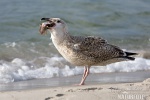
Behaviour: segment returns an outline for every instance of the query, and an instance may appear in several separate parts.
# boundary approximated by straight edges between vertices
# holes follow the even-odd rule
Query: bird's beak
[[[46,32],[46,30],[50,29],[55,26],[55,23],[51,21],[50,22],[50,18],[42,18],[40,19],[45,21],[47,22],[43,22],[40,26],[39,31],[41,34],[45,34]]]
[[[41,18],[41,20],[48,21],[49,21],[50,18]]]
[[[41,20],[48,21],[49,24],[46,25],[48,29],[49,28],[55,26],[55,23],[51,21],[50,22],[50,18],[41,18]]]

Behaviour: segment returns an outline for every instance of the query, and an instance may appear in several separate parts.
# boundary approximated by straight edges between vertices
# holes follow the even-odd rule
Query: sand
[[[67,86],[48,88],[36,89],[22,90],[14,91],[10,91],[0,92],[0,100],[150,100],[150,78],[143,81],[144,82],[132,83],[128,83],[110,84],[101,84],[91,85],[77,86],[71,85],[73,86]]]

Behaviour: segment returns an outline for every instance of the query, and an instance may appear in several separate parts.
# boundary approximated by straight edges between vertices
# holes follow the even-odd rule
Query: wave
[[[50,58],[46,57],[42,57],[35,59],[34,59],[31,61],[26,61],[22,59],[18,58],[16,58],[9,62],[8,61],[0,60],[0,83],[7,83],[11,82],[27,80],[34,79],[44,78],[61,77],[73,76],[76,75],[83,74],[84,67],[73,66],[67,63],[64,58],[55,56],[57,57],[52,57]],[[128,61],[120,62],[112,64],[105,66],[95,66],[91,67],[90,72],[93,73],[97,73],[116,72],[132,72],[139,71],[150,70],[150,60],[142,58],[138,57],[140,58],[136,58],[135,61]],[[41,63],[40,62],[40,61],[45,61]],[[38,65],[40,66],[37,66]]]

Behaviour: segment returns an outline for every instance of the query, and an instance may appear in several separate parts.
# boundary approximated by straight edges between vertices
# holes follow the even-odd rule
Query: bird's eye
[[[58,20],[57,23],[60,23],[62,21]]]

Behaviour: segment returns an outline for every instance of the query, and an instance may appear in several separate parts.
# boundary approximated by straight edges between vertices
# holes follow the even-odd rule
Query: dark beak
[[[48,21],[50,24],[45,25],[48,27],[46,28],[49,28],[55,26],[55,23],[51,21],[50,22],[50,18],[41,18],[41,20]]]
[[[41,20],[48,21],[51,19],[49,18],[41,18]]]
[[[46,25],[47,27],[48,28],[56,26],[55,25],[55,23],[51,23]]]

